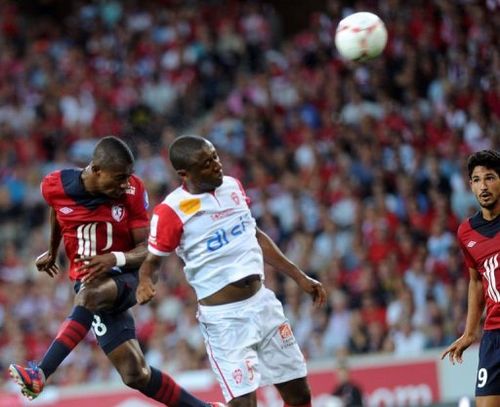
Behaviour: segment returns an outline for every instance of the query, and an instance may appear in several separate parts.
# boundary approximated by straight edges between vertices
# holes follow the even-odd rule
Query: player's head
[[[93,191],[106,195],[112,198],[119,198],[129,186],[129,179],[133,172],[134,158],[132,153],[128,146],[121,140],[113,136],[109,136],[101,139],[95,147],[92,158],[92,161],[89,166],[91,171]]]
[[[482,150],[470,155],[467,162],[467,167],[471,189],[478,201],[481,207],[490,210],[494,209],[498,205],[500,194],[500,153],[494,150]]]
[[[189,191],[193,193],[200,193],[212,191],[222,184],[223,176],[222,166],[216,150],[212,143],[204,138],[198,136],[188,135],[179,137],[173,141],[169,149],[169,157],[173,167],[183,179]]]

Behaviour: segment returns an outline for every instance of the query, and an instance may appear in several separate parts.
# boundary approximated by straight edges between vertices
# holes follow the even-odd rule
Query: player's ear
[[[97,174],[101,171],[101,169],[99,165],[93,164],[91,166],[92,173]]]
[[[178,175],[182,178],[185,178],[187,175],[187,171],[184,169],[180,169],[176,171]]]

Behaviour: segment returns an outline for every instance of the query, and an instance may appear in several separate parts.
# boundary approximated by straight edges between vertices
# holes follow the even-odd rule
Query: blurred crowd
[[[246,188],[258,223],[303,270],[324,282],[330,295],[326,309],[314,310],[308,297],[292,281],[269,267],[265,284],[276,291],[308,360],[381,352],[397,355],[417,354],[426,349],[444,346],[463,332],[466,312],[468,277],[454,234],[459,223],[478,209],[469,191],[465,163],[468,153],[485,148],[500,148],[500,96],[499,5],[496,1],[446,0],[407,2],[401,0],[325,1],[325,8],[307,17],[306,28],[293,36],[282,36],[283,17],[266,1],[189,1],[159,0],[151,2],[107,0],[75,2],[58,21],[44,9],[21,10],[19,2],[2,0],[0,4],[0,309],[0,368],[4,373],[9,363],[40,359],[71,307],[74,292],[65,272],[53,279],[35,272],[34,258],[47,249],[48,212],[39,192],[40,177],[56,168],[87,165],[95,141],[107,134],[119,135],[131,144],[136,155],[136,173],[145,179],[153,206],[179,182],[165,158],[169,143],[182,132],[195,132],[209,138],[219,150],[226,174],[238,177]],[[149,306],[135,307],[138,335],[149,362],[172,373],[209,367],[196,319],[196,299],[184,279],[178,259],[172,256],[166,263],[155,301]],[[385,55],[362,65],[341,60],[332,44],[336,25],[343,16],[359,10],[373,11],[384,20],[390,35]],[[53,384],[69,384],[117,379],[109,363],[90,334],[51,379]]]

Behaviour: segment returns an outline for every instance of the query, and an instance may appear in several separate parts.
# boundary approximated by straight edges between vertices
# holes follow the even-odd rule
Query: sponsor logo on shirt
[[[215,213],[211,215],[211,219],[214,221],[224,218],[231,215],[234,211],[234,208],[229,208],[231,209],[226,209],[220,212]]]
[[[475,241],[469,241],[467,245],[468,248],[471,248],[475,246],[477,242]]]
[[[120,222],[124,217],[125,213],[125,209],[123,205],[114,205],[113,207],[112,205],[111,212],[112,216],[115,221]]]
[[[72,209],[68,207],[64,207],[59,209],[60,212],[66,215],[68,215],[68,214],[73,212],[73,209]]]
[[[198,198],[192,198],[184,200],[183,200],[179,203],[179,207],[182,212],[187,215],[190,215],[195,213],[200,209],[201,205],[201,200]]]
[[[249,222],[244,219],[241,215],[237,224],[228,228],[221,228],[216,230],[207,240],[207,251],[212,252],[218,250],[229,243],[234,238],[238,236],[243,234],[246,230],[246,226]]]

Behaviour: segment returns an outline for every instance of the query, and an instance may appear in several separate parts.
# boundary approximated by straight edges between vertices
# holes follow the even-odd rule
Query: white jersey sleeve
[[[196,292],[199,299],[205,298],[233,282],[252,274],[263,275],[263,258],[261,249],[256,238],[256,224],[248,206],[248,199],[240,183],[234,178],[225,176],[222,185],[212,193],[192,194],[181,187],[169,194],[161,204],[156,207],[152,218],[149,242],[149,251],[160,256],[167,255],[173,251],[185,262],[184,270],[187,279]]]

